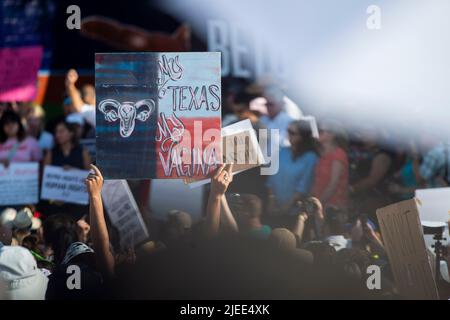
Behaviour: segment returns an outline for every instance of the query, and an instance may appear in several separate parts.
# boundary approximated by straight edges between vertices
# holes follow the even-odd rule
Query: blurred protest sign
[[[139,209],[128,185],[125,180],[109,180],[104,182],[102,193],[102,198],[111,222],[118,231],[120,239],[120,245],[123,250],[134,246],[142,242],[148,238],[148,232],[143,220]]]
[[[376,214],[379,222],[384,243],[399,294],[406,299],[439,299],[436,285],[424,240],[422,227],[419,218],[419,214],[415,198],[410,200],[402,201],[377,210]]]
[[[2,165],[0,165],[0,205],[4,206],[9,205],[34,204],[38,202],[38,193],[39,185],[38,181],[39,177],[39,163],[12,163],[6,168]]]
[[[450,188],[433,188],[431,189],[417,189],[415,192],[415,196],[420,202],[419,211],[421,220],[424,221],[447,222],[450,218]]]
[[[442,236],[447,240],[447,244],[450,244],[450,236],[447,222],[450,220],[450,188],[432,188],[430,189],[417,189],[415,192],[415,197],[419,200],[419,204],[418,208],[422,225],[432,226],[435,223],[445,223],[446,227]],[[429,249],[435,242],[432,235],[425,234],[424,237],[426,245]]]
[[[84,205],[88,204],[88,193],[85,184],[85,180],[89,173],[89,171],[75,169],[65,170],[61,167],[53,166],[45,166],[43,176],[41,192],[41,199],[63,201],[69,203]]]
[[[250,169],[265,164],[265,160],[250,120],[246,119],[223,128],[221,132],[222,138],[222,147],[223,163],[229,164],[233,164],[233,175]],[[209,183],[210,179],[188,179],[184,180],[193,188]]]
[[[220,160],[221,92],[220,53],[212,52],[202,53],[96,53],[96,82],[97,110],[96,115],[97,153],[97,162],[106,179],[183,178],[207,175]]]
[[[28,46],[30,47],[8,48],[0,48],[0,101],[10,102],[11,101],[30,101],[34,99],[36,94],[37,74],[41,64],[43,50],[42,46]]]

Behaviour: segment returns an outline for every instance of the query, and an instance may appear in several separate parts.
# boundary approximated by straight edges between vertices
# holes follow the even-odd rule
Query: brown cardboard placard
[[[399,293],[404,299],[421,299],[434,300],[439,299],[437,287],[434,278],[432,269],[426,249],[422,227],[419,218],[419,214],[415,198],[393,204],[386,207],[377,209],[377,216],[381,230],[384,244]]]

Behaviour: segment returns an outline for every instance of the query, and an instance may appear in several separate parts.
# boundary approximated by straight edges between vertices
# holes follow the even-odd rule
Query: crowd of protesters
[[[91,170],[86,182],[89,198],[89,207],[53,201],[42,201],[37,205],[1,208],[0,225],[0,299],[96,299],[117,298],[190,299],[278,299],[323,298],[401,298],[396,290],[375,214],[376,209],[400,200],[412,198],[415,189],[449,185],[450,150],[445,141],[421,141],[396,149],[385,143],[386,133],[369,125],[361,126],[360,130],[346,133],[343,125],[332,119],[319,119],[319,139],[314,138],[309,123],[289,113],[289,102],[279,88],[251,86],[225,89],[223,126],[248,118],[257,132],[263,128],[279,130],[279,170],[275,175],[261,176],[257,168],[232,176],[232,165],[221,165],[212,173],[205,213],[200,221],[193,221],[193,214],[176,208],[167,214],[167,222],[156,224],[151,215],[144,219],[152,232],[147,242],[125,251],[120,251],[112,245],[116,240],[103,205],[101,195],[103,177],[87,150],[80,143],[80,139],[95,137],[95,89],[87,84],[79,90],[76,85],[78,76],[75,70],[67,72],[65,97],[62,101],[62,116],[47,123],[43,107],[29,103],[9,103],[0,105],[0,163],[6,167],[15,162],[39,162],[44,165]],[[369,290],[366,282],[368,265],[377,265],[382,269],[381,290]],[[71,266],[77,266],[81,272],[81,285],[75,289],[68,286]]]

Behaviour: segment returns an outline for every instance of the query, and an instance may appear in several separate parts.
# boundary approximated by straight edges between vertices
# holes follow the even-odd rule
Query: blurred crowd
[[[346,132],[345,126],[335,119],[318,119],[319,138],[314,138],[310,123],[303,119],[282,90],[272,85],[254,84],[225,84],[223,88],[223,126],[249,118],[258,136],[260,129],[279,129],[279,170],[275,175],[262,176],[258,167],[233,176],[231,165],[223,165],[216,169],[205,192],[209,195],[203,218],[197,222],[192,218],[198,214],[175,208],[167,214],[167,221],[154,221],[151,214],[143,218],[150,231],[150,239],[141,245],[123,250],[116,248],[117,239],[103,207],[101,196],[103,178],[99,169],[93,165],[95,156],[80,142],[95,138],[95,88],[91,85],[77,87],[78,73],[71,69],[66,76],[61,116],[48,120],[41,106],[31,103],[4,103],[0,105],[0,163],[6,167],[15,162],[39,162],[42,169],[45,165],[92,170],[86,180],[90,204],[85,206],[54,201],[40,201],[37,205],[1,207],[0,220],[0,297],[6,299],[101,299],[105,298],[212,299],[399,298],[376,219],[376,209],[398,201],[412,198],[416,189],[449,186],[450,147],[443,138],[426,136],[422,139],[392,146],[390,133],[369,124],[361,124],[359,129]],[[370,265],[377,265],[382,269],[381,290],[368,290],[366,269]],[[67,268],[74,265],[81,269],[81,286],[74,289],[68,286],[72,274]]]

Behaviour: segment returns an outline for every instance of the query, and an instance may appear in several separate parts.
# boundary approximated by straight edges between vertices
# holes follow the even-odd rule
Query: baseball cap
[[[13,219],[13,224],[14,228],[19,229],[31,229],[31,228],[33,224],[33,215],[30,209],[26,207],[24,208],[18,212],[14,220]]]
[[[81,242],[73,242],[68,248],[66,252],[66,254],[62,262],[62,264],[67,264],[74,258],[79,255],[86,253],[94,253],[93,249],[87,245]]]
[[[0,248],[0,280],[3,284],[4,290],[3,298],[10,300],[44,300],[48,282],[48,279],[38,268],[35,260],[28,250],[19,246],[4,246]]]
[[[183,211],[176,210],[172,210],[170,211],[169,212],[169,221],[176,223],[183,227],[183,229],[190,229],[192,226],[192,219],[189,213],[187,213]]]
[[[285,228],[277,228],[272,231],[272,232],[269,237],[269,242],[277,248],[283,250],[292,250],[296,248],[296,240],[295,236],[292,232]]]

